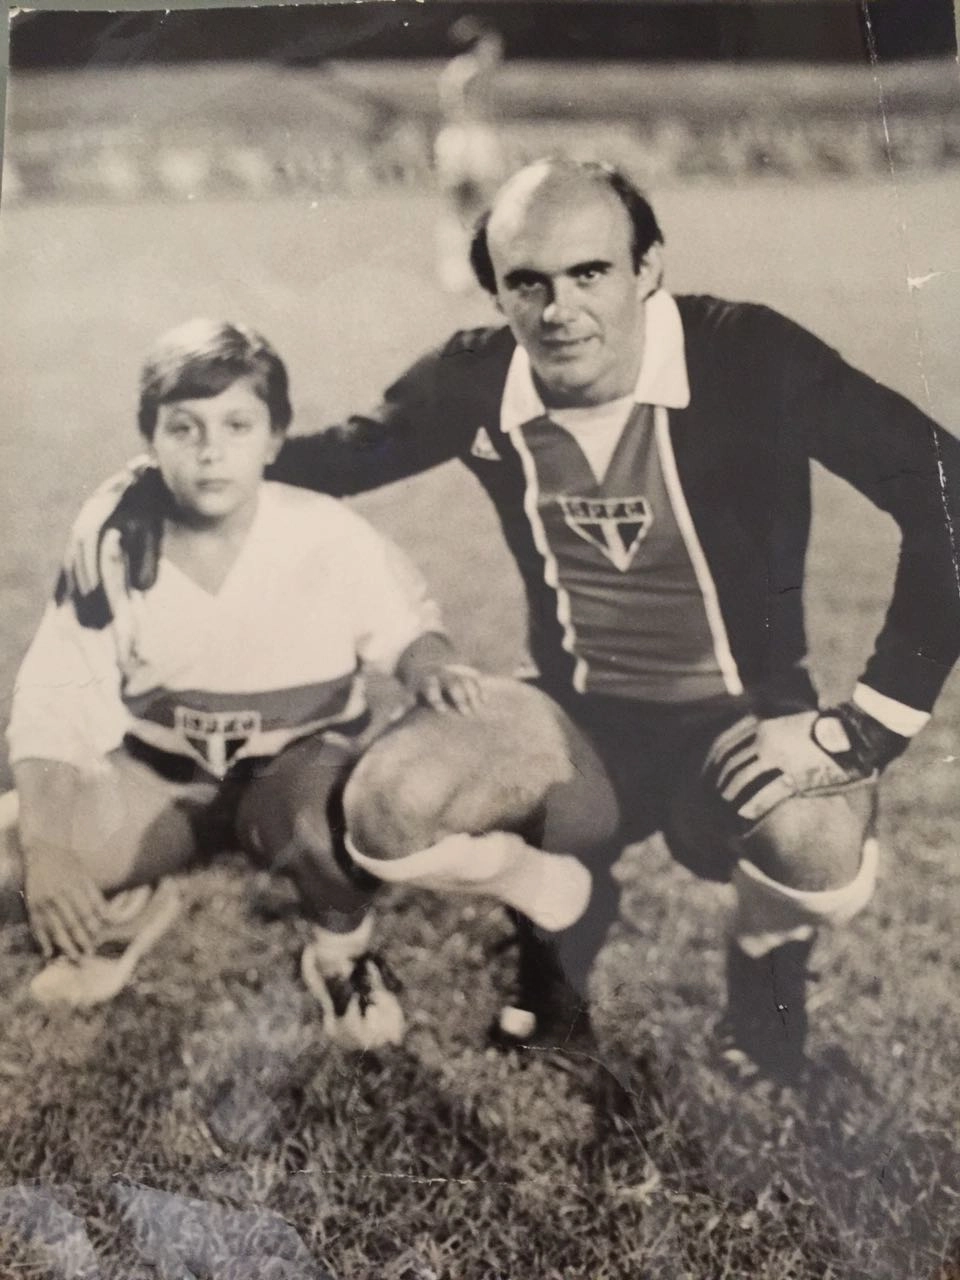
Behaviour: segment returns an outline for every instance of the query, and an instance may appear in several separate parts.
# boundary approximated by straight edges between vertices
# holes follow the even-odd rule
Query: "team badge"
[[[485,426],[480,426],[477,431],[473,440],[470,451],[472,456],[487,461],[502,461],[501,455],[497,451]]]
[[[174,727],[189,746],[197,759],[216,776],[223,776],[250,738],[261,731],[262,723],[260,711],[206,712],[178,706],[174,714]]]
[[[644,497],[618,498],[587,498],[560,496],[558,500],[566,523],[575,533],[596,548],[622,573],[629,569],[640,545],[645,538],[653,522],[653,515],[648,502]]]

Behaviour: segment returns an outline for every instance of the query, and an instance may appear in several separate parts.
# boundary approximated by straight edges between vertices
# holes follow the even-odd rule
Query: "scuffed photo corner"
[[[11,11],[0,216],[0,529],[0,1023],[0,1274],[37,1280],[905,1280],[960,1279],[958,832],[960,531],[960,86],[953,3],[898,0],[369,0],[353,3]]]

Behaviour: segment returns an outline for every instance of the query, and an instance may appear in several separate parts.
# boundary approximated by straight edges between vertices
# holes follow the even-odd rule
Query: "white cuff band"
[[[922,729],[930,719],[930,714],[909,706],[878,692],[865,684],[857,683],[852,698],[854,704],[891,731],[905,737],[912,737]]]

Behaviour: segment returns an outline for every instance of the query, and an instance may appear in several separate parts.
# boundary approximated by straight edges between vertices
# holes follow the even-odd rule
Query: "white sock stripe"
[[[349,931],[340,931],[329,929],[319,924],[313,926],[314,940],[322,947],[329,946],[338,950],[348,949],[359,944],[361,952],[372,937],[373,917],[369,912],[361,921],[357,927]]]
[[[327,929],[320,925],[314,925],[312,939],[306,949],[315,959],[321,971],[327,974],[358,958],[369,948],[373,930],[373,914],[367,914],[356,929],[344,933]]]
[[[756,958],[794,938],[808,935],[819,927],[846,924],[866,905],[874,892],[879,858],[879,848],[875,837],[864,841],[859,872],[847,885],[834,889],[811,891],[794,889],[773,880],[753,864],[746,861],[739,862],[734,870],[733,883],[737,898],[737,909],[733,930],[734,940],[745,953]]]
[[[532,847],[515,833],[495,831],[476,836],[458,832],[444,837],[433,846],[395,859],[376,859],[360,853],[348,836],[347,848],[357,864],[381,880],[420,887],[444,893],[464,893],[490,896],[520,911],[545,928],[555,930],[568,927],[581,917],[591,895],[592,879],[589,870],[574,856],[546,852]]]
[[[816,910],[828,910],[843,902],[855,890],[859,891],[866,884],[875,880],[879,863],[879,843],[874,837],[868,837],[863,843],[860,866],[854,878],[845,885],[825,890],[805,890],[793,888],[776,881],[746,859],[737,863],[737,870],[753,882],[779,897]]]

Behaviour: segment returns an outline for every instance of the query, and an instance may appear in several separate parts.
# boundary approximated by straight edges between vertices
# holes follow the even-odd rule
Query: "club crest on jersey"
[[[615,498],[589,498],[557,496],[566,523],[575,533],[596,548],[622,573],[630,568],[639,547],[646,536],[653,521],[653,514],[645,497]]]
[[[174,710],[174,726],[196,757],[216,776],[224,775],[233,761],[254,734],[261,732],[262,723],[260,711],[205,712],[179,706]]]

